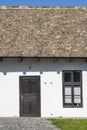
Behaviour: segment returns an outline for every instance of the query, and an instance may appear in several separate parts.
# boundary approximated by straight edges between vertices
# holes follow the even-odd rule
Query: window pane
[[[73,71],[73,81],[76,82],[80,82],[80,72],[77,71]]]
[[[65,86],[65,95],[71,95],[71,86]]]
[[[65,96],[65,103],[71,103],[72,101],[71,96]]]
[[[81,97],[79,96],[74,96],[74,103],[81,103]]]
[[[80,86],[76,87],[78,86],[74,87],[74,95],[81,95],[80,88]]]
[[[64,82],[71,82],[71,73],[69,72],[65,72],[64,75]]]

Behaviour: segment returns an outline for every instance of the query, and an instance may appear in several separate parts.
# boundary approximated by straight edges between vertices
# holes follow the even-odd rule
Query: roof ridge
[[[33,8],[38,9],[52,9],[53,8],[58,9],[62,8],[66,9],[70,8],[69,9],[71,8],[72,9],[82,9],[80,8],[85,9],[87,9],[87,6],[0,6],[0,9],[35,9]]]

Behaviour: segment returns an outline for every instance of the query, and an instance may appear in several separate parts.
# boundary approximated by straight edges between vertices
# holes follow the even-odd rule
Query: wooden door
[[[33,117],[40,116],[40,76],[20,76],[20,116],[26,116],[26,117],[28,116]]]

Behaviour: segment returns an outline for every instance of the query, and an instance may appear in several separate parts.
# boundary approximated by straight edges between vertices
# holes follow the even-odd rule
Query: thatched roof
[[[0,7],[0,56],[13,56],[34,57],[87,57],[87,8],[85,7],[70,7],[72,8],[65,7],[35,7]]]

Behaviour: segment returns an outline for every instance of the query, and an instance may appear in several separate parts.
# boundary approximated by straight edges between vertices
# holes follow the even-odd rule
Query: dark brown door
[[[20,76],[20,116],[26,116],[26,117],[28,116],[33,117],[40,116],[40,76]]]

